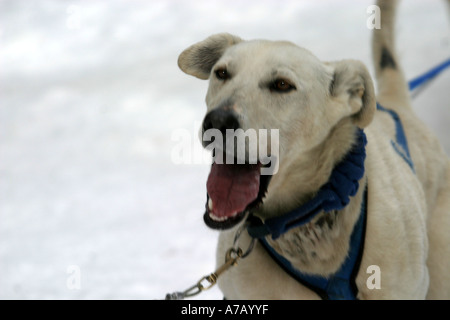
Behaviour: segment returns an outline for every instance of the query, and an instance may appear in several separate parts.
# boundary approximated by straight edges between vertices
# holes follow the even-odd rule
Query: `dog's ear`
[[[366,67],[362,62],[354,60],[343,60],[338,62],[326,63],[334,68],[334,72],[333,79],[330,85],[330,95],[334,98],[342,102],[347,103],[351,110],[351,116],[354,122],[354,124],[361,128],[368,126],[372,120],[376,109],[376,101],[374,87],[372,79]]]
[[[189,47],[181,53],[178,59],[178,65],[182,71],[188,74],[199,78],[205,80],[209,78],[211,70],[214,65],[222,56],[226,49],[242,41],[240,38],[227,33],[222,33],[220,34],[213,35],[204,40]]]

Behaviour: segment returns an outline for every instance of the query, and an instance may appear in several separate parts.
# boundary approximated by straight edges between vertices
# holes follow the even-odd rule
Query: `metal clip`
[[[187,297],[191,297],[199,294],[203,291],[208,290],[216,284],[219,277],[222,274],[233,266],[236,266],[239,259],[244,258],[250,254],[253,249],[256,240],[253,237],[249,245],[249,246],[245,252],[238,246],[240,237],[242,232],[246,227],[245,223],[237,231],[234,238],[233,247],[227,250],[225,257],[225,263],[222,265],[214,272],[201,278],[196,284],[186,290],[182,292],[175,292],[171,294],[167,294],[165,300],[181,300]]]

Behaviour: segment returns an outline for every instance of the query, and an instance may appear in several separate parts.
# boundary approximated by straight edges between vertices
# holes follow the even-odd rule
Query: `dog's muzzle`
[[[268,177],[261,178],[261,173],[262,163],[255,159],[256,163],[252,161],[237,162],[238,159],[245,160],[246,156],[242,157],[237,156],[236,147],[233,143],[234,136],[228,142],[228,135],[229,133],[241,128],[237,114],[230,106],[233,104],[224,104],[209,112],[204,119],[202,128],[203,132],[203,136],[202,143],[205,148],[209,148],[213,145],[213,153],[214,161],[207,182],[207,198],[206,211],[204,217],[205,223],[210,227],[216,229],[226,229],[234,226],[242,220],[247,212],[261,203],[263,197],[267,189]],[[222,141],[213,141],[213,144],[204,137],[207,136],[208,131],[213,129],[222,137]],[[225,154],[232,157],[230,158],[234,160],[231,164]],[[219,157],[223,161],[218,161]]]

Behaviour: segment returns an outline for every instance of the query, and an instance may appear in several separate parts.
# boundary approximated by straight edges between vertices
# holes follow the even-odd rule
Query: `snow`
[[[196,133],[205,110],[204,101],[207,83],[183,74],[177,67],[177,56],[186,47],[216,32],[230,32],[247,39],[260,38],[289,40],[309,49],[324,61],[351,58],[360,59],[372,68],[370,57],[370,30],[366,27],[368,0],[278,1],[197,0],[111,1],[1,0],[0,9],[0,299],[162,299],[166,293],[185,289],[214,270],[217,233],[204,225],[202,218],[206,197],[205,184],[209,169],[208,163],[176,164],[171,157],[175,143],[173,133],[180,128],[192,133],[192,142],[198,152],[200,148]],[[402,2],[399,12],[397,45],[406,74],[409,79],[450,57],[449,13],[443,1],[411,0]],[[415,110],[441,139],[446,151],[450,153],[450,110],[448,106],[450,70],[432,83],[414,102]],[[199,295],[198,299],[222,299],[220,291],[216,288]]]

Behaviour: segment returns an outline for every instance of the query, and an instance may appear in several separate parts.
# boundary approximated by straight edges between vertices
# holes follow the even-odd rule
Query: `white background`
[[[246,39],[260,38],[289,40],[309,49],[323,60],[360,59],[372,69],[370,51],[370,30],[366,28],[367,8],[373,2],[360,0],[344,1],[279,1],[193,0],[111,1],[1,0],[0,5],[0,299],[161,299],[168,292],[185,289],[214,269],[216,233],[205,226],[202,219],[206,196],[207,164],[175,165],[170,158],[175,142],[170,138],[175,129],[183,128],[192,133],[193,146],[201,147],[195,134],[205,111],[204,99],[207,83],[183,74],[177,67],[177,56],[186,47],[214,33],[227,31]],[[404,0],[399,10],[397,47],[406,75],[409,80],[450,57],[449,12],[443,0]],[[450,69],[432,83],[414,102],[415,110],[441,139],[446,151],[450,153]],[[80,289],[71,290],[67,285],[72,265],[80,269]],[[221,292],[216,288],[198,297],[202,299],[222,299]]]

